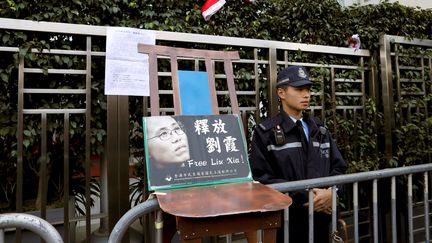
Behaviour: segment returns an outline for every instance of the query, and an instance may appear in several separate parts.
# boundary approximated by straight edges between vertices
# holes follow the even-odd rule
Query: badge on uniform
[[[326,149],[321,148],[320,150],[321,154],[321,157],[328,158],[330,157],[329,152],[330,150],[328,148]]]
[[[299,77],[304,79],[304,78],[308,77],[307,76],[305,72],[302,68],[299,68],[298,71],[298,75]]]

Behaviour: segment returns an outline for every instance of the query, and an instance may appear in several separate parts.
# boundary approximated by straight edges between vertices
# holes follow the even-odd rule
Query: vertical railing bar
[[[117,130],[119,130],[117,115],[119,110],[118,105],[118,96],[107,96],[107,136],[105,152],[106,154],[106,168],[107,186],[106,184],[108,196],[107,198],[108,228],[112,229],[117,222],[116,219],[122,217],[117,215],[117,211],[119,206],[116,200],[118,197],[118,190],[114,187],[118,184],[118,176],[116,172],[118,172],[117,166],[113,163],[117,163],[118,158],[118,147],[121,145],[117,142],[118,138]]]
[[[64,177],[63,181],[64,185],[64,193],[63,197],[64,211],[64,238],[63,236],[65,243],[67,243],[71,241],[70,235],[71,236],[69,221],[70,217],[69,216],[69,199],[70,201],[69,194],[69,186],[70,188],[69,181],[70,176],[69,165],[69,135],[70,131],[69,122],[69,113],[65,112],[64,115],[64,155],[63,160],[64,172],[63,170]]]
[[[232,241],[232,234],[227,234],[226,237],[226,243],[231,243]]]
[[[321,106],[321,113],[319,118],[325,121],[325,113],[324,111],[326,107],[325,108],[326,101],[326,97],[325,92],[321,92],[320,97],[320,101],[319,105]],[[324,91],[326,86],[325,82],[320,82],[320,90],[323,91]],[[316,116],[315,113],[314,116]]]
[[[254,82],[255,100],[255,106],[257,107],[261,107],[259,106],[260,102],[260,85],[259,68],[258,59],[259,61],[258,49],[256,48],[254,48],[254,70],[255,78]],[[259,108],[255,110],[254,118],[257,123],[260,122],[260,110]]]
[[[332,117],[333,121],[337,121],[336,120],[336,99],[335,88],[336,90],[335,81],[335,74],[334,67],[331,67],[330,71],[331,79],[331,102],[332,106],[331,109],[332,113]],[[335,122],[333,124],[333,137],[337,139],[338,135],[337,123]],[[324,107],[324,102],[323,104],[323,109],[326,109],[326,107]]]
[[[199,71],[199,60],[198,59],[194,59],[194,71]]]
[[[413,231],[413,211],[412,192],[412,174],[409,174],[408,177],[408,219],[408,226],[409,242],[412,243],[414,242]]]
[[[358,126],[361,125],[361,122],[358,122],[357,119],[357,110],[355,107],[353,110],[354,132],[354,137],[357,138],[358,138]],[[354,149],[354,155],[356,158],[359,157],[359,145],[358,147],[359,139],[354,139],[354,145],[353,143]],[[364,104],[361,106],[364,107]],[[364,108],[361,110],[365,110]]]
[[[427,144],[429,147],[432,147],[432,142],[431,129],[427,129],[428,138],[427,141],[428,141]],[[429,56],[428,61],[429,77],[432,77],[432,58],[430,57]],[[428,102],[426,102],[425,105],[425,117],[430,117],[429,114],[429,112],[427,108],[428,106]],[[432,152],[429,152],[427,158],[428,156],[428,162],[431,163],[432,163]],[[426,90],[426,86],[425,88],[425,92],[427,92],[432,93],[432,85],[430,85],[429,90],[429,91]],[[431,102],[432,102],[432,101],[428,101]]]
[[[17,178],[16,201],[16,212],[23,212],[23,174],[24,173],[23,166],[23,144],[24,120],[23,116],[24,102],[24,97],[23,93],[24,87],[24,58],[20,56],[19,60],[18,81],[18,115],[17,119],[18,121],[17,128],[18,128],[17,135]],[[16,228],[16,242],[21,242],[22,236],[22,232],[20,228]]]
[[[362,123],[357,121],[358,117],[358,113],[357,115],[358,110],[357,108],[353,108],[353,112],[354,130],[354,137],[357,138],[359,137],[359,125],[360,127]],[[360,153],[359,148],[361,147],[358,145],[360,139],[355,139],[354,147],[355,148],[353,152],[355,157],[358,158]],[[362,107],[365,107],[363,103]],[[360,109],[364,111],[366,109]],[[361,130],[363,130],[362,128]]]
[[[407,119],[405,119],[409,122],[407,123],[411,123],[412,119],[412,113],[413,105],[410,104],[412,103],[408,103],[407,106]],[[403,116],[399,116],[402,118],[403,118]],[[401,125],[403,124],[401,120]],[[402,111],[401,114],[403,114]]]
[[[0,229],[0,243],[5,243],[5,237],[4,230],[2,229]]]
[[[429,186],[428,177],[428,171],[424,172],[424,205],[425,225],[425,238],[426,242],[428,242],[430,241],[429,224],[429,194],[428,190]]]
[[[378,192],[377,179],[374,179],[373,182],[373,221],[373,225],[374,243],[378,243]]]
[[[148,54],[149,58],[149,67],[154,67],[154,69],[149,69],[149,79],[154,81],[149,83],[150,88],[150,92],[152,92],[152,88],[154,83],[158,84],[158,74],[157,70],[158,66],[157,55],[153,54]],[[143,97],[143,116],[147,117],[147,116],[151,115],[150,110],[150,99],[154,99],[149,97]],[[152,227],[151,223],[153,221],[150,216],[146,215],[148,216],[142,218],[143,223],[142,224],[142,229],[144,233],[148,229],[149,232]],[[150,193],[147,187],[145,185],[143,188],[143,192],[141,196],[143,202],[147,199]],[[151,234],[145,234],[143,241],[146,242],[151,242]],[[147,181],[147,170],[146,166],[143,166],[144,181]],[[153,56],[156,60],[151,60]],[[159,99],[159,95],[153,95],[158,97]],[[109,178],[105,178],[104,182],[105,181]],[[104,207],[107,209],[109,207]],[[104,162],[106,161],[104,158]],[[107,201],[104,202],[108,203]]]
[[[309,205],[308,209],[309,217],[309,243],[313,243],[314,241],[314,204],[313,197],[314,199],[314,194],[312,189],[309,189],[308,194]]]
[[[393,90],[392,71],[391,48],[390,38],[386,35],[382,35],[380,38],[380,58],[381,80],[382,99],[384,128],[384,138],[385,145],[384,152],[384,157],[387,159],[391,159],[393,155],[392,134],[392,129],[394,126],[394,122]]]
[[[118,192],[116,202],[118,205],[118,219],[130,209],[129,198],[129,181],[128,166],[126,166],[121,162],[129,161],[129,114],[129,96],[118,96],[118,106],[119,108],[117,113],[118,131],[118,144],[119,142],[118,151],[118,157],[116,169],[117,169],[118,188]],[[123,238],[123,242],[129,242],[129,234],[127,237]]]
[[[391,212],[392,218],[391,216],[392,230],[392,242],[395,243],[397,242],[397,235],[396,212],[396,180],[395,176],[392,176],[391,179]]]
[[[399,49],[400,45],[399,44],[395,44],[394,46],[395,50],[395,65],[396,83],[396,88],[397,100],[400,100],[401,98],[401,86],[400,77],[401,79],[400,73],[399,56]]]
[[[289,222],[289,207],[283,210],[284,214],[283,212],[284,220],[283,228],[284,232],[284,243],[289,243]],[[285,193],[288,195],[289,195],[289,193]]]
[[[151,223],[152,221],[151,217],[148,215],[142,217],[142,226],[141,228],[144,233],[147,229],[149,232],[152,227]],[[149,101],[149,97],[143,97],[143,116],[147,117],[148,116],[150,115],[149,110],[149,106],[150,102]],[[143,186],[143,192],[141,196],[141,201],[145,201],[149,196],[150,193],[147,187],[148,186]],[[145,234],[143,241],[146,242],[151,242],[151,234]],[[143,169],[144,181],[147,181],[147,170],[146,166],[143,166]],[[107,197],[104,197],[104,202],[107,203]],[[106,160],[105,159],[105,158],[103,160],[105,165]],[[105,183],[108,178],[105,178],[104,181]],[[109,208],[105,206],[105,211]],[[107,189],[105,185],[105,189],[103,190],[107,190]],[[107,231],[109,232],[108,228]],[[104,175],[106,175],[105,172]],[[103,194],[100,195],[103,196]],[[150,86],[152,85],[151,83]]]
[[[279,112],[278,107],[278,97],[275,93],[274,90],[276,90],[276,84],[278,68],[277,61],[277,49],[275,48],[269,48],[269,66],[268,71],[269,83],[270,83],[268,91],[268,95],[270,102],[269,101],[270,108],[269,108],[271,116],[275,115]]]
[[[358,182],[354,182],[353,185],[353,198],[354,220],[354,242],[357,243],[359,242],[359,238],[358,213]]]
[[[90,152],[91,118],[91,63],[92,59],[91,54],[91,37],[87,35],[86,48],[86,100],[85,128],[86,133],[85,136],[85,186],[86,188],[85,193],[86,201],[85,205],[86,215],[86,242],[90,242],[91,236],[91,187],[90,182],[91,184],[90,157]]]
[[[361,83],[362,101],[362,107],[365,107],[366,101],[366,95],[365,82],[365,78],[364,61],[364,57],[360,57],[360,66],[362,67],[361,76]],[[362,109],[362,117],[364,121],[366,118],[366,109]]]
[[[48,186],[47,177],[48,177],[47,170],[47,162],[48,158],[47,153],[47,114],[45,113],[41,113],[41,123],[42,127],[41,134],[41,154],[40,167],[39,178],[42,182],[41,187],[41,217],[46,220],[47,214],[46,206],[47,202],[47,184]]]
[[[424,92],[424,94],[427,94],[426,86],[425,71],[425,64],[424,57],[419,58],[421,59],[421,76],[423,81],[422,84],[422,92]]]
[[[154,223],[155,225],[155,242],[158,243],[162,243],[163,241],[163,229],[164,225],[163,220],[163,214],[162,210],[157,210],[156,214],[156,218]]]
[[[337,186],[334,186],[331,188],[332,192],[332,226],[331,230],[332,234],[336,232],[337,230],[337,195]]]

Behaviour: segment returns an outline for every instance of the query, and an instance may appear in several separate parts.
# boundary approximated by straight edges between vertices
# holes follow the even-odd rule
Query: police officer
[[[278,73],[276,91],[281,102],[282,110],[275,116],[258,125],[255,129],[251,146],[250,163],[254,179],[265,184],[277,183],[337,175],[345,173],[346,164],[328,130],[318,118],[312,117],[304,111],[309,107],[312,83],[305,68],[298,66],[290,66]],[[289,211],[289,230],[290,241],[295,243],[308,242],[308,194],[304,191],[289,193],[294,202]],[[331,188],[314,188],[314,236],[315,242],[328,242],[330,237],[329,231],[331,219]],[[279,231],[278,236],[278,242],[282,242],[282,237],[283,232]]]

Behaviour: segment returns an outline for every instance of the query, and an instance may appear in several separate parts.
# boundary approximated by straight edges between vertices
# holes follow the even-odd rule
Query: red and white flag
[[[206,21],[210,19],[210,17],[221,9],[226,2],[225,0],[207,0],[201,8],[202,15]]]

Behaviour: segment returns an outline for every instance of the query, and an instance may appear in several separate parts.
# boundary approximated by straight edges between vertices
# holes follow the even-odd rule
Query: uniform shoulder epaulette
[[[267,131],[272,129],[277,125],[282,123],[282,120],[280,116],[275,116],[265,121],[260,124],[259,123],[259,127],[264,131]]]
[[[313,117],[310,119],[314,119],[313,120],[316,124],[318,126],[324,126],[323,122],[317,117]]]

